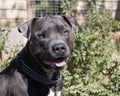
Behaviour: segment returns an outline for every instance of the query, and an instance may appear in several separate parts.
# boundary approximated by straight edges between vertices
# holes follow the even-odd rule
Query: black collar
[[[33,70],[28,66],[27,65],[23,60],[23,59],[18,57],[17,60],[18,62],[18,59],[21,65],[19,66],[21,66],[20,69],[21,71],[32,79],[33,79],[40,83],[51,86],[52,85],[56,85],[59,80],[61,79],[59,75],[59,78],[56,80],[51,80],[46,77],[45,77],[38,73]]]

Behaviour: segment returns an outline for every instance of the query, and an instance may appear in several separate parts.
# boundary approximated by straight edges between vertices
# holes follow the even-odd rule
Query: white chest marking
[[[55,96],[55,92],[50,89],[50,91],[48,95],[49,96]],[[56,94],[56,96],[61,96],[61,91],[57,91]]]

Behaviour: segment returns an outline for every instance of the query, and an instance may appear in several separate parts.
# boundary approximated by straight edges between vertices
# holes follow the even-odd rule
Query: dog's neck
[[[58,84],[56,83],[59,82],[59,80],[61,80],[60,74],[58,73],[54,75],[53,74],[54,78],[50,79],[49,78],[45,76],[45,73],[44,76],[42,75],[43,73],[40,74],[35,71],[31,68],[23,61],[21,57],[18,57],[17,60],[17,61],[21,63],[18,63],[18,68],[17,66],[18,71],[24,73],[27,77],[32,79],[38,82],[46,85],[51,85],[49,86],[54,85]],[[58,78],[58,76],[59,76],[59,77]],[[57,79],[56,80],[56,78],[57,78]]]
[[[46,73],[47,77],[52,80],[55,80],[56,78],[60,78],[60,71],[56,71],[55,69],[51,69],[43,68],[43,69]]]

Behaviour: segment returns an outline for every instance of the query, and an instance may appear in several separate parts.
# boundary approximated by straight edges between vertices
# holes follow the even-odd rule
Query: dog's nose
[[[53,49],[53,51],[55,54],[59,56],[63,56],[65,54],[66,48],[65,44],[63,43],[58,43],[60,44],[55,44],[52,49]]]

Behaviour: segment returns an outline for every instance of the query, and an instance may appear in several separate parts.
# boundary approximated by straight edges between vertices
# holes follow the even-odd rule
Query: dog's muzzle
[[[64,68],[66,66],[67,58],[68,58],[70,54],[69,53],[69,48],[67,48],[67,45],[65,43],[61,42],[57,43],[59,42],[52,44],[50,44],[52,45],[48,47],[49,49],[48,53],[46,50],[44,53],[40,53],[37,55],[38,59],[40,59],[45,65],[49,65],[46,67],[59,68]]]

